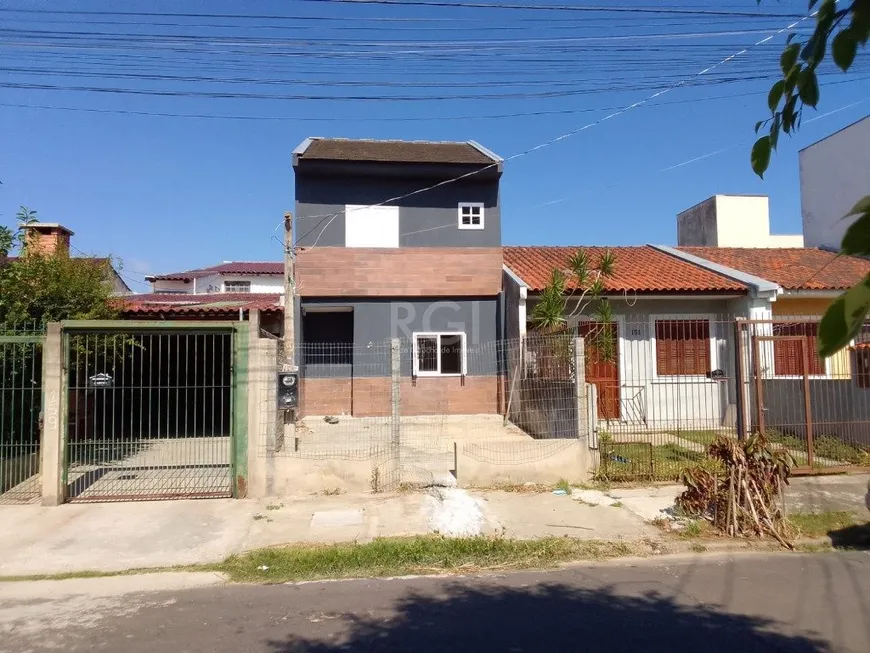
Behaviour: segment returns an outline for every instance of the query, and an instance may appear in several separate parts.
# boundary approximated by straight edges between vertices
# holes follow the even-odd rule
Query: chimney
[[[22,225],[25,235],[24,247],[25,253],[34,253],[46,255],[51,255],[56,253],[69,254],[71,236],[74,235],[72,231],[58,223],[49,223],[35,222],[28,224]]]

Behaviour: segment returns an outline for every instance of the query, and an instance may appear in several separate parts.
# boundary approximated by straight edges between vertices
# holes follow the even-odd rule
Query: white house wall
[[[187,293],[193,293],[193,283],[176,280],[157,280],[152,283],[152,292],[157,293],[167,292],[176,293],[180,292]]]
[[[167,292],[178,292],[202,294],[212,294],[224,292],[224,283],[228,281],[249,281],[251,285],[250,293],[283,293],[283,278],[279,275],[227,275],[215,274],[198,278],[187,282],[175,280],[160,280],[153,282],[152,287],[154,293]]]
[[[616,432],[659,430],[705,430],[736,425],[736,401],[734,327],[735,316],[743,314],[747,306],[745,300],[719,299],[641,299],[628,295],[611,299],[619,333],[620,423],[600,423],[600,428]],[[705,317],[710,320],[712,369],[722,369],[725,379],[718,381],[703,377],[657,377],[656,368],[654,318],[663,319],[692,319]],[[535,301],[530,298],[528,309],[530,315]]]

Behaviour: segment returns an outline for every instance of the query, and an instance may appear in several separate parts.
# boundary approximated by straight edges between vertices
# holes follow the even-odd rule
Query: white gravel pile
[[[446,536],[457,537],[468,537],[480,535],[485,519],[484,512],[479,501],[464,490],[456,488],[432,488],[428,492],[424,506],[428,513],[430,530]]]

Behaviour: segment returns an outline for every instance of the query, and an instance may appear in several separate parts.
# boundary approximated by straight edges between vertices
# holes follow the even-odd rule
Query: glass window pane
[[[443,335],[441,338],[440,354],[441,358],[441,373],[446,374],[462,374],[462,341],[463,339],[461,335]]]
[[[437,353],[438,347],[437,340],[437,336],[417,336],[417,359],[419,372],[438,372],[437,363]]]

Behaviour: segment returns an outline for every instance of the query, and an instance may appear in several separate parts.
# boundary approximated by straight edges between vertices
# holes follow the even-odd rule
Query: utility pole
[[[280,372],[298,372],[295,357],[295,316],[296,282],[295,275],[292,213],[286,212],[284,218],[284,312],[282,345],[279,352],[280,360]],[[274,451],[279,452],[283,450],[286,444],[290,443],[294,451],[298,449],[299,444],[296,435],[296,414],[295,409],[279,409],[277,416],[275,444]]]
[[[283,343],[283,371],[296,371],[295,354],[295,300],[296,296],[295,287],[294,244],[293,239],[292,214],[288,212],[284,214],[284,308]]]

